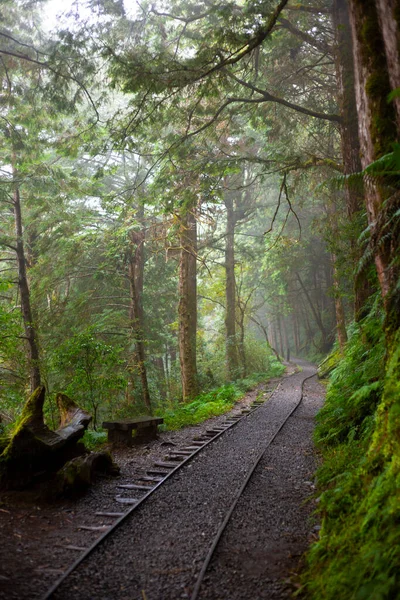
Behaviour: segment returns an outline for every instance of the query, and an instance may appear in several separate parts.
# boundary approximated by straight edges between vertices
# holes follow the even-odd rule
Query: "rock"
[[[119,474],[119,468],[114,462],[109,452],[103,451],[96,453],[92,453],[77,457],[67,462],[56,474],[54,482],[52,484],[52,491],[53,495],[57,496],[84,490],[93,483],[99,474],[106,475],[115,476]]]

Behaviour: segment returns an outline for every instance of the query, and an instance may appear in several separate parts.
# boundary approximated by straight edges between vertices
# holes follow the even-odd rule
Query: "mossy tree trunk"
[[[392,88],[391,83],[397,81],[392,62],[387,60],[388,48],[393,46],[392,36],[388,41],[388,31],[393,31],[397,36],[397,23],[394,10],[397,5],[398,16],[398,2],[382,3],[378,0],[349,0],[350,18],[354,50],[355,80],[362,168],[364,169],[372,162],[391,151],[393,142],[397,141],[399,132],[394,105],[386,100]],[[400,249],[396,214],[400,207],[399,194],[383,181],[373,180],[369,178],[365,186],[365,202],[371,233],[371,244],[374,255],[375,264],[386,313],[386,333],[389,347],[400,325],[400,302],[398,284],[399,271],[398,258]],[[382,22],[386,24],[381,30]],[[382,18],[379,22],[378,15]]]
[[[400,87],[400,4],[399,0],[377,0],[376,3],[378,16],[384,44],[388,72],[391,88],[395,89]],[[397,128],[400,132],[400,98],[398,97],[393,100],[396,111]]]
[[[332,16],[335,35],[335,62],[338,91],[338,101],[342,119],[340,131],[343,165],[344,174],[349,175],[361,172],[362,168],[358,132],[358,120],[355,89],[355,82],[353,48],[347,0],[334,0],[332,11]],[[345,182],[344,190],[347,212],[351,225],[350,233],[351,258],[355,272],[361,256],[357,240],[366,223],[361,216],[364,206],[364,196],[362,183],[357,184]],[[364,272],[355,278],[354,289],[354,314],[357,321],[365,314],[365,304],[371,293],[371,289]]]
[[[81,409],[69,398],[63,394],[57,395],[57,404],[60,410],[61,426],[57,431],[52,431],[45,425],[43,417],[43,407],[45,399],[45,387],[38,387],[28,399],[24,407],[20,418],[8,443],[0,456],[0,488],[18,488],[27,486],[35,480],[39,474],[52,474],[69,460],[84,453],[84,446],[78,443],[92,418],[86,411]]]
[[[341,292],[340,287],[340,282],[337,265],[337,258],[335,254],[330,255],[332,259],[333,275],[333,288],[335,305],[336,323],[339,346],[342,352],[347,341],[347,335],[345,321],[345,315],[343,301]]]

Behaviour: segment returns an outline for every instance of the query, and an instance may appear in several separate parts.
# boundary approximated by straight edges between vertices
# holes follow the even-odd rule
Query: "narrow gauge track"
[[[233,420],[228,420],[225,427],[221,427],[208,431],[206,435],[203,439],[198,440],[198,446],[193,446],[181,451],[172,451],[169,462],[158,463],[157,468],[161,468],[169,470],[163,479],[152,488],[135,504],[112,526],[71,566],[57,583],[48,591],[43,600],[75,597],[92,599],[96,598],[113,599],[119,598],[123,599],[128,598],[150,598],[155,600],[156,598],[165,600],[168,598],[175,599],[181,597],[188,598],[188,581],[183,584],[178,584],[179,589],[183,590],[182,594],[177,594],[177,591],[172,591],[172,595],[165,589],[159,592],[152,591],[149,596],[146,595],[147,589],[140,580],[140,566],[132,571],[131,563],[128,568],[120,565],[126,555],[123,549],[121,555],[119,555],[120,551],[119,541],[115,538],[121,537],[121,530],[123,529],[130,540],[127,545],[131,552],[135,542],[140,540],[143,543],[143,523],[137,529],[132,513],[140,512],[140,507],[143,514],[144,507],[149,506],[150,498],[161,486],[166,487],[168,481],[171,489],[171,476],[176,475],[178,471],[182,471],[185,466],[187,471],[192,465],[186,464],[196,457],[198,458],[199,453],[206,448],[213,442],[220,441],[222,434],[228,431],[232,434],[232,428],[241,423],[243,428],[243,422],[247,420],[247,425],[251,424],[250,429],[260,429],[260,423],[265,425],[265,417],[257,419],[253,418],[256,411],[262,412],[262,408],[269,405],[263,401],[257,403],[257,406],[252,410],[247,410],[246,419],[238,416]],[[276,437],[284,425],[299,405],[302,399],[303,382],[315,375],[315,369],[304,362],[304,373],[293,375],[282,382],[278,387],[284,386],[289,387],[289,396],[295,392],[295,401],[291,398],[289,411],[284,410],[283,418],[275,416],[278,420],[272,423],[272,431],[266,436],[268,441],[257,448],[251,447],[258,444],[249,443],[250,437],[239,438],[246,441],[245,445],[250,451],[247,455],[238,458],[244,458],[248,461],[248,454],[253,455],[257,449],[256,460],[250,463],[236,469],[239,473],[232,471],[232,465],[227,465],[231,475],[230,482],[232,481],[232,475],[235,475],[234,480],[242,476],[242,470],[246,474],[244,482],[240,485],[239,490],[235,489],[233,494],[228,494],[228,498],[223,498],[223,500],[228,499],[230,507],[227,514],[222,518],[225,511],[218,508],[216,512],[212,512],[213,520],[217,519],[218,525],[218,529],[213,543],[209,551],[192,595],[193,600],[197,597],[201,582],[204,573],[226,525],[232,514],[238,500],[243,492],[255,469],[266,449]],[[108,566],[110,562],[110,556],[117,563],[122,570],[122,578],[116,577],[116,581],[110,586],[109,575],[103,572],[106,568],[101,566],[105,559]],[[170,578],[176,579],[175,575],[184,573],[183,579],[187,579],[188,571],[192,571],[192,566],[188,567],[173,567],[174,560],[172,551],[171,556],[172,564],[171,569],[162,570],[158,573],[170,580]],[[162,547],[164,539],[154,540],[153,545],[151,532],[152,526],[150,522],[148,535],[144,534],[145,542],[153,549]],[[185,506],[186,518],[190,520],[190,515],[199,513],[199,507],[194,501],[194,506],[190,506],[190,501],[189,506]],[[199,538],[202,543],[202,554],[204,557],[204,542],[208,539],[215,537],[215,531],[211,535],[201,532],[205,539]],[[156,574],[158,562],[156,558],[155,561],[149,564],[150,570]],[[93,566],[96,571],[97,586],[95,585],[91,587],[91,583],[90,579],[93,579]],[[190,540],[190,532],[184,531],[184,541]],[[153,525],[153,530],[163,538],[162,531]],[[177,496],[182,504],[182,495],[178,484]],[[143,559],[143,555],[140,551],[140,544],[137,544],[138,555]],[[165,504],[165,500],[160,502],[164,509],[169,507]],[[102,577],[108,583],[105,586],[101,584]],[[145,489],[145,486],[130,486],[135,489],[138,488]],[[193,580],[196,577],[191,576],[192,584],[189,583],[190,589],[193,587]],[[190,485],[187,489],[190,491],[193,498],[193,489]],[[160,509],[158,508],[154,514],[159,517],[160,513]],[[272,395],[277,398],[278,394],[276,389]],[[219,490],[219,501],[221,504],[221,490]],[[198,558],[192,561],[192,565],[198,562]],[[138,537],[135,541],[135,532],[138,531]],[[199,547],[195,540],[193,540],[194,546]],[[206,524],[205,529],[209,529],[209,523]],[[162,525],[161,529],[165,528],[165,521]],[[149,470],[149,473],[154,473],[154,470]],[[176,515],[177,520],[182,515]],[[128,530],[127,524],[132,525]],[[212,523],[214,530],[215,530],[215,523]],[[186,472],[185,479],[189,476]],[[168,527],[164,530],[167,534]],[[168,543],[173,546],[173,541]],[[169,498],[175,498],[172,494]],[[163,563],[165,557],[161,557]],[[156,494],[155,498],[161,497]],[[195,511],[190,514],[190,510]],[[128,560],[132,560],[131,555]],[[152,583],[154,578],[150,578]],[[299,388],[294,387],[298,384]],[[146,524],[144,530],[146,533]],[[142,535],[139,534],[142,529]],[[145,565],[147,560],[145,556]],[[182,528],[185,529],[184,523]],[[199,541],[197,534],[197,542]],[[183,550],[184,554],[187,550]],[[100,556],[101,560],[97,560]],[[115,587],[119,585],[119,589]],[[206,502],[201,503],[206,505]],[[222,527],[220,524],[222,520]],[[194,498],[197,499],[195,494]]]
[[[264,456],[266,451],[274,441],[295,411],[298,409],[303,399],[304,385],[305,382],[315,376],[315,373],[303,379],[301,386],[301,395],[299,400],[276,431],[272,438],[268,442],[259,454],[250,469],[246,478],[237,493],[230,507],[213,540],[196,581],[190,600],[198,600],[202,584],[208,568],[220,541],[231,519],[235,509],[254,473]]]

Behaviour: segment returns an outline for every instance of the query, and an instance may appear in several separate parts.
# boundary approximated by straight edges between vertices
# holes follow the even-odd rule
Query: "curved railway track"
[[[281,424],[273,436],[268,442],[259,454],[251,467],[246,478],[237,493],[229,509],[214,538],[204,561],[200,572],[197,578],[190,600],[195,600],[199,599],[201,586],[212,558],[219,543],[231,519],[235,509],[247,486],[265,453],[266,451],[276,438],[287,422],[300,405],[303,399],[304,389],[304,383],[309,379],[315,376],[315,373],[303,379],[301,386],[301,395],[299,400]]]
[[[138,491],[145,494],[139,499],[121,498],[122,503],[131,504],[130,509],[118,518],[116,522],[88,548],[45,595],[42,600],[72,598],[69,586],[77,592],[75,597],[84,598],[137,598],[130,595],[100,595],[95,591],[93,597],[90,592],[85,595],[78,591],[76,584],[79,568],[83,568],[87,562],[94,561],[93,555],[104,549],[113,541],[115,533],[131,522],[132,528],[127,529],[127,535],[131,535],[135,528],[134,521],[134,513],[138,512],[152,496],[174,476],[185,467],[190,468],[189,462],[222,437],[226,432],[230,431],[240,423],[249,418],[254,420],[254,413],[262,408],[265,404],[266,398],[262,400],[256,400],[251,409],[244,410],[242,415],[238,415],[227,419],[223,425],[209,430],[198,439],[194,440],[192,445],[178,450],[171,450],[166,460],[155,463],[154,468],[148,470],[146,475],[140,479],[144,484],[128,484],[119,487],[127,490]],[[300,379],[300,388],[296,389],[298,396],[290,408],[274,427],[267,440],[258,451],[255,458],[245,469],[246,475],[240,486],[229,500],[229,507],[223,518],[218,511],[218,527],[211,537],[212,541],[211,545],[207,545],[208,549],[201,568],[193,586],[192,582],[191,600],[197,600],[205,573],[227,525],[231,518],[238,502],[265,452],[279,434],[284,426],[299,406],[303,398],[303,390],[304,382],[315,375],[315,368],[312,373],[296,374],[286,378],[285,383],[294,378]],[[269,396],[276,396],[281,383],[272,392]],[[137,597],[147,598],[145,590],[142,588],[142,595]],[[73,585],[68,582],[72,576],[76,579]],[[176,597],[162,594],[159,598]],[[109,517],[119,513],[109,513]],[[189,597],[186,592],[182,597]]]

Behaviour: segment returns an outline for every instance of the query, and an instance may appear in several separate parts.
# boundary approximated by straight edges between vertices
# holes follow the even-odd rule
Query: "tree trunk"
[[[387,63],[387,55],[392,47],[394,34],[397,33],[397,23],[391,9],[395,2],[381,4],[380,0],[349,0],[350,19],[353,39],[356,91],[362,166],[364,170],[374,160],[391,151],[392,145],[398,136],[396,117],[393,105],[386,101],[391,89],[390,80],[397,81],[396,69],[391,60]],[[395,235],[388,235],[387,225],[399,208],[399,197],[397,193],[389,195],[384,183],[369,179],[365,187],[365,200],[375,264],[386,313],[386,322],[385,327],[388,343],[400,325],[400,305],[399,294],[396,290],[398,275],[398,267],[395,260],[399,251],[398,242]],[[378,17],[378,7],[383,27],[384,38],[381,33]],[[390,35],[389,30],[395,32]]]
[[[284,348],[285,354],[283,355],[286,359],[288,362],[290,359],[290,351],[288,335],[286,319],[286,316],[283,316],[282,321],[283,334]]]
[[[243,378],[245,378],[247,374],[247,363],[245,347],[245,330],[244,323],[245,315],[243,309],[240,313],[240,318],[238,323],[240,332],[239,330],[238,350],[241,366],[241,373]]]
[[[149,412],[152,413],[152,408],[147,376],[145,347],[144,336],[144,316],[142,298],[143,293],[144,271],[144,250],[145,232],[143,228],[141,231],[129,231],[128,277],[130,290],[130,305],[129,316],[131,329],[135,343],[135,350],[133,356],[132,372],[133,376],[131,382],[133,395],[141,399]],[[135,373],[139,374],[140,386],[140,390],[137,389]]]
[[[310,349],[313,342],[314,333],[311,326],[308,313],[304,296],[302,294],[301,298],[301,302],[299,304],[302,315],[302,320],[304,328],[305,336],[305,345],[306,349]]]
[[[340,284],[337,266],[337,260],[336,256],[332,253],[333,279],[333,284],[334,296],[336,319],[336,323],[338,338],[339,345],[342,352],[347,341],[347,334],[345,324],[345,314],[344,309],[343,302],[340,290]]]
[[[181,250],[180,254],[179,277],[179,305],[178,309],[179,319],[179,349],[183,400],[186,401],[198,394],[198,385],[196,355],[197,309],[197,235],[196,218],[194,208],[181,216],[180,237]]]
[[[21,206],[19,189],[16,185],[14,188],[13,201],[16,238],[16,251],[18,267],[18,281],[21,299],[21,307],[24,325],[25,333],[29,351],[30,388],[32,392],[41,385],[41,379],[39,365],[39,352],[36,331],[33,319],[29,287],[26,269],[26,263],[23,238],[23,232]],[[15,177],[15,171],[13,173]]]
[[[333,7],[333,22],[336,40],[335,60],[338,89],[338,101],[342,118],[340,130],[344,174],[349,175],[361,172],[360,144],[358,134],[358,119],[356,101],[353,50],[347,0],[334,0]],[[367,224],[361,222],[360,213],[364,205],[363,183],[350,183],[345,181],[344,191],[348,217],[351,223],[350,234],[351,260],[355,272],[361,256],[360,248],[357,241],[360,234]],[[363,317],[366,301],[371,294],[371,288],[363,272],[354,279],[354,314],[356,321]]]
[[[310,307],[314,317],[316,325],[320,331],[321,335],[321,345],[320,350],[325,353],[329,351],[332,343],[331,337],[327,331],[323,323],[321,315],[317,307],[312,300],[310,295],[299,274],[296,273],[297,280],[298,280]]]
[[[279,352],[281,357],[284,358],[284,349],[282,332],[281,318],[279,313],[277,316],[277,327],[279,338]]]
[[[226,354],[227,372],[230,380],[236,379],[238,375],[239,366],[236,336],[236,292],[235,269],[234,237],[235,231],[235,223],[234,203],[228,191],[224,200],[227,212],[226,240],[225,245],[226,297],[226,312],[225,317],[226,339]]]
[[[298,324],[297,311],[293,309],[291,314],[292,318],[292,325],[294,342],[295,348],[296,356],[298,356],[300,346],[299,325]]]
[[[377,0],[376,3],[378,16],[383,39],[390,85],[393,90],[400,87],[400,31],[399,27],[400,15],[400,8],[398,0]],[[393,100],[396,111],[397,128],[400,132],[400,97]]]
[[[277,327],[276,320],[272,320],[271,323],[271,332],[272,346],[273,348],[276,352],[279,357],[279,351],[277,333]]]

